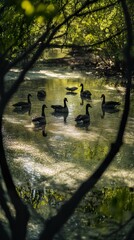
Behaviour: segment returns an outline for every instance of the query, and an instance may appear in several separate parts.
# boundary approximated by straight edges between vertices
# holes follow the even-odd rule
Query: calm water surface
[[[72,72],[55,69],[52,71],[51,69],[45,70],[33,69],[28,74],[24,82],[14,96],[6,109],[4,117],[4,125],[5,141],[8,148],[7,154],[10,166],[14,173],[14,177],[17,182],[30,182],[32,186],[43,184],[58,184],[75,189],[86,177],[90,175],[101,162],[108,152],[110,145],[115,139],[122,114],[124,99],[124,88],[115,88],[113,83],[105,84],[102,79],[96,79],[90,72],[84,75],[77,72]],[[134,145],[134,104],[133,106],[134,93],[131,94],[132,102],[130,114],[124,139],[124,144],[121,150],[108,170],[101,180],[101,184],[112,184],[133,186],[134,180],[134,176],[133,172],[134,166],[133,160],[134,154],[133,143]],[[91,91],[93,97],[89,101],[91,105],[90,112],[91,121],[89,126],[83,127],[78,127],[74,120],[77,115],[81,113],[85,113],[85,107],[88,101],[80,99],[80,83],[84,83],[84,88]],[[101,99],[100,97],[103,92],[106,96],[106,100],[116,100],[121,102],[120,111],[113,113],[102,113],[101,106]],[[32,105],[30,113],[18,113],[13,111],[12,104],[22,100],[26,102],[28,93],[31,93],[32,97],[31,99]],[[41,108],[44,103],[47,105],[46,114],[46,119],[47,123],[45,129],[35,129],[31,122],[32,118],[41,115]],[[63,100],[66,96],[68,100],[69,115],[65,116],[55,116],[50,104],[59,104],[63,105]],[[39,101],[37,97],[37,90],[44,89],[47,94],[44,101]],[[12,84],[14,77],[19,73],[13,71],[7,78],[7,88]],[[68,94],[66,90],[66,86],[77,86],[78,88],[75,95]],[[43,136],[43,130],[47,133]],[[9,156],[8,151],[11,151]]]
[[[120,87],[114,87],[114,81],[108,84],[103,80],[93,76],[90,72],[86,73],[71,72],[63,69],[50,69],[45,70],[33,69],[28,73],[23,83],[11,100],[6,109],[4,116],[4,123],[3,130],[7,160],[20,196],[32,205],[42,217],[46,218],[58,209],[61,203],[65,201],[68,197],[68,192],[73,191],[88,177],[92,174],[95,169],[100,165],[107,153],[112,142],[115,140],[123,110],[125,89]],[[99,191],[91,193],[92,196],[88,196],[75,214],[69,221],[65,227],[67,229],[63,233],[65,239],[89,239],[89,234],[97,234],[95,226],[99,229],[98,220],[103,224],[102,231],[107,232],[109,225],[106,215],[123,216],[118,211],[114,212],[112,207],[112,212],[109,213],[109,204],[112,204],[112,197],[120,197],[119,202],[126,196],[130,201],[128,189],[120,191],[120,188],[129,187],[134,187],[134,164],[133,160],[134,156],[134,95],[132,92],[131,97],[131,106],[130,113],[124,138],[124,144],[111,165],[97,185]],[[84,83],[84,88],[91,90],[92,96],[89,102],[93,108],[89,108],[91,121],[89,126],[83,127],[78,127],[74,120],[77,115],[85,113],[85,107],[88,101],[80,99],[80,83]],[[100,97],[103,92],[106,96],[106,100],[116,100],[121,102],[119,111],[115,113],[103,113],[101,109],[101,101]],[[26,101],[28,92],[32,95],[31,100],[32,104],[30,112],[14,112],[12,104],[21,101]],[[44,103],[47,105],[46,114],[46,119],[47,123],[45,128],[41,128],[35,129],[32,124],[32,118],[41,115],[41,108]],[[69,114],[66,116],[55,116],[51,107],[52,104],[63,104],[64,97],[67,97],[68,101]],[[30,230],[30,240],[36,238],[40,228],[37,222],[37,218],[33,216]],[[18,69],[11,72],[7,77],[7,87],[8,89],[18,74]],[[44,101],[38,100],[36,92],[43,88],[47,94]],[[75,95],[67,94],[66,87],[70,87],[74,86],[79,87]],[[107,191],[99,190],[108,187],[112,189]],[[98,210],[94,213],[93,209],[97,208]],[[57,190],[63,192],[60,195]],[[93,231],[91,231],[91,226],[93,226]],[[102,217],[105,216],[106,222]],[[90,225],[90,231],[86,231],[88,230]],[[31,233],[33,228],[33,235]]]

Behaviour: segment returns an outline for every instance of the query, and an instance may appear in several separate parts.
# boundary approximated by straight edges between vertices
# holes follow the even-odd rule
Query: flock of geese
[[[120,104],[120,102],[114,101],[106,101],[105,95],[103,94],[101,95],[102,101],[102,109],[103,111],[107,110],[112,111],[116,111],[117,108]],[[77,124],[88,124],[90,123],[90,119],[89,108],[93,107],[88,103],[86,105],[86,109],[85,114],[80,114],[77,116],[74,119]],[[47,108],[46,104],[43,104],[42,107],[41,112],[41,116],[36,117],[32,119],[32,123],[33,123],[35,127],[45,125],[46,123],[45,109]],[[68,101],[66,97],[64,99],[64,104],[62,105],[51,105],[51,107],[54,111],[54,113],[56,113],[68,114],[69,110],[68,109],[67,103]],[[12,105],[16,109],[23,110],[31,108],[31,99],[32,95],[30,94],[28,94],[27,98],[27,102],[18,102]],[[80,95],[82,99],[91,99],[91,92],[88,90],[84,90],[84,86],[81,82],[80,86],[81,88]],[[45,99],[46,95],[46,91],[42,90],[41,90],[37,92],[37,96],[39,100]],[[71,94],[75,93],[75,91],[79,88],[75,87],[66,87],[66,90]]]

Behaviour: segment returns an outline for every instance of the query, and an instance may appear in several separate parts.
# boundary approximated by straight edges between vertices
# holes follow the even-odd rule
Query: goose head
[[[88,108],[88,107],[92,108],[92,107],[89,103],[85,106]]]
[[[67,98],[64,98],[64,102],[68,102]]]
[[[42,109],[43,111],[46,107],[47,108],[46,104],[44,104],[42,105]]]
[[[105,98],[105,95],[103,94],[102,93],[101,98]]]

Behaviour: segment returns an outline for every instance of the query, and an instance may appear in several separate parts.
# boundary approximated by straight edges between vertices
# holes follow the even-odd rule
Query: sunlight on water
[[[77,139],[82,141],[83,140],[87,140],[94,141],[98,139],[99,135],[99,134],[96,133],[98,132],[93,132],[90,130],[90,126],[84,127],[78,127],[70,125],[63,126],[63,128],[62,128],[60,123],[54,123],[56,124],[52,124],[51,127],[50,132],[56,135],[59,134],[65,136],[63,137],[67,137],[78,140]],[[80,130],[85,130],[83,131]]]
[[[40,73],[45,75],[49,77],[57,78],[58,77],[60,79],[71,78],[75,78],[73,79],[81,77],[81,74],[80,73],[70,72],[66,72],[60,73],[62,72],[58,72],[54,71],[56,72],[45,70],[41,70]]]
[[[23,123],[24,125],[25,121],[26,120],[21,120],[21,121],[14,117],[11,117],[11,118],[5,115],[4,116],[4,120],[5,120],[10,123],[17,124],[19,124]]]
[[[26,143],[12,141],[12,144],[10,141],[8,148],[13,149],[16,151],[20,150],[25,152],[22,157],[22,155],[18,157],[13,160],[14,164],[19,166],[30,175],[30,177],[32,180],[31,184],[34,184],[34,179],[37,177],[41,176],[45,176],[46,179],[49,179],[50,183],[53,181],[57,184],[62,184],[72,188],[77,186],[78,184],[79,186],[79,181],[81,181],[85,179],[85,177],[89,175],[89,170],[87,171],[83,169],[79,175],[80,170],[77,165],[70,162],[60,162],[60,164],[55,162],[55,160],[46,153],[41,151],[37,148],[35,146],[29,145],[24,144]]]
[[[47,70],[31,70],[26,74],[25,79],[25,80],[29,80],[37,78],[44,78],[42,79],[47,78],[57,78],[61,79],[70,78],[76,79],[82,77],[81,73],[76,72],[64,71],[62,73],[61,69],[60,71],[56,70],[52,71],[53,70],[49,70],[45,69]],[[20,70],[16,69],[12,69],[6,76],[6,80],[16,79],[18,76],[20,72]],[[12,75],[14,72],[15,76],[13,78]]]
[[[7,141],[8,147],[9,148],[16,151],[20,150],[24,152],[23,156],[19,156],[13,160],[15,164],[19,164],[23,170],[27,172],[27,174],[29,174],[32,181],[31,184],[33,183],[34,185],[35,178],[41,176],[45,176],[46,179],[49,179],[49,182],[47,182],[47,185],[51,184],[51,180],[53,182],[54,180],[55,184],[62,184],[72,188],[79,186],[80,182],[84,181],[87,177],[89,177],[92,172],[92,168],[87,170],[83,168],[78,167],[78,165],[70,162],[63,162],[65,161],[60,162],[56,162],[54,158],[50,157],[50,155],[49,154],[38,149],[38,147],[30,145],[31,144],[26,144],[23,142],[15,142],[15,140],[11,142]],[[133,168],[134,166],[131,166],[131,170],[126,170],[120,169],[120,171],[112,165],[106,173],[105,173],[100,182],[100,184],[103,184],[105,177],[107,177],[107,184],[105,181],[105,186],[110,184],[115,185],[116,184],[118,178],[118,184],[124,182],[127,186],[132,187],[133,185],[134,179]],[[61,144],[60,147],[62,147]]]
[[[109,169],[109,170],[103,175],[107,177],[109,182],[111,182],[111,184],[116,186],[117,182],[116,184],[117,179],[119,184],[120,182],[122,187],[123,185],[124,187],[124,185],[129,187],[133,187],[134,179],[133,169],[134,165],[132,166],[132,170],[126,170],[120,169],[120,172],[118,169],[114,168],[115,167]],[[116,181],[115,180],[116,178]]]
[[[12,167],[16,166],[17,177],[20,172],[26,172],[28,178],[38,185],[38,179],[44,178],[47,180],[41,184],[51,184],[52,182],[60,185],[64,184],[72,188],[74,188],[93,173],[96,168],[102,162],[106,155],[112,142],[114,142],[117,132],[122,113],[124,98],[123,89],[120,89],[120,94],[114,85],[103,85],[101,80],[92,78],[92,74],[82,75],[81,73],[69,70],[66,71],[58,69],[55,66],[55,69],[31,69],[25,78],[24,82],[13,97],[5,112],[4,119],[5,124],[4,128],[5,134],[5,141],[8,149],[12,150],[11,162],[15,163]],[[100,183],[102,186],[115,184],[133,186],[134,175],[133,172],[134,165],[132,165],[134,154],[133,146],[134,142],[134,121],[133,112],[132,110],[129,118],[124,139],[124,144],[119,155],[116,156],[115,160],[103,177]],[[106,94],[107,100],[115,99],[121,102],[120,111],[113,113],[106,112],[103,116],[101,105],[101,101],[100,97],[102,93]],[[27,93],[31,93],[32,97],[31,101],[32,105],[30,113],[21,113],[13,112],[12,104],[18,101],[27,99]],[[32,122],[32,118],[41,115],[41,107],[44,102],[47,106],[46,113],[46,124],[45,128],[46,134],[40,129],[34,129]],[[87,103],[91,103],[92,107],[90,111],[90,115],[91,121],[89,126],[77,126],[75,122],[75,117],[79,114],[85,114],[85,107]],[[63,104],[64,97],[67,97],[68,101],[69,114],[66,116],[55,116],[52,111],[51,104]],[[92,93],[92,100],[81,99],[80,94],[80,82],[84,83],[85,89],[89,89]],[[46,92],[46,98],[41,101],[37,98],[37,91],[43,88]],[[78,86],[76,94],[67,94],[66,86]],[[7,77],[10,81],[20,74],[18,69],[14,69]],[[21,177],[19,181],[25,181]]]

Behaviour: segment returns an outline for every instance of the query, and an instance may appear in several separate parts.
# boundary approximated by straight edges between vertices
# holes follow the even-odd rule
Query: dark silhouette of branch
[[[2,114],[4,110],[6,105],[12,96],[16,91],[19,87],[22,82],[23,82],[25,75],[29,69],[30,69],[40,56],[42,53],[44,49],[48,48],[51,41],[62,26],[64,25],[75,16],[79,13],[86,7],[91,4],[96,2],[99,0],[94,0],[90,1],[86,0],[77,10],[64,19],[63,20],[62,22],[55,27],[53,24],[50,28],[50,26],[49,23],[46,32],[26,51],[17,59],[13,62],[8,65],[5,69],[5,71],[2,76],[1,79],[3,80],[5,74],[17,63],[25,57],[31,52],[38,46],[38,48],[37,50],[31,59],[24,68],[20,74],[20,75],[13,85],[12,85],[10,89],[5,95],[2,100],[1,104],[1,108],[2,112]]]
[[[94,13],[100,11],[105,10],[109,8],[114,6],[120,2],[118,0],[113,3],[109,4],[108,4],[105,6],[98,8],[88,11],[86,11],[77,15],[80,16],[78,17],[83,16]]]
[[[3,207],[5,208],[6,214],[8,214],[10,225],[13,227],[11,228],[12,234],[12,239],[16,240],[21,239],[19,240],[24,240],[26,235],[27,229],[27,223],[29,219],[29,213],[27,207],[22,201],[19,197],[12,179],[12,177],[8,167],[5,154],[3,144],[2,133],[0,130],[0,144],[1,148],[0,155],[0,163],[2,175],[7,188],[7,192],[15,209],[16,216],[14,217],[14,221],[13,219],[9,213],[9,212],[6,206],[4,204]],[[1,123],[0,121],[0,125],[1,127]]]
[[[134,221],[134,216],[131,216],[126,222],[120,225],[119,226],[116,230],[113,231],[109,234],[105,235],[104,239],[110,239],[111,237],[118,236],[116,235],[123,231],[123,229],[128,227],[128,225],[132,224],[133,219]],[[127,239],[124,240],[131,240],[127,238]],[[130,231],[131,233],[131,230]]]
[[[92,50],[92,48],[98,45],[100,45],[111,40],[116,37],[120,35],[128,29],[124,28],[123,29],[117,32],[109,37],[95,43],[86,45],[82,45],[70,44],[62,44],[62,46],[57,44],[49,44],[49,48],[62,48],[60,47],[69,48],[74,48],[79,49],[81,48],[88,49],[88,48]],[[54,37],[56,38],[60,38],[60,34],[59,36]]]
[[[3,209],[8,220],[10,225],[10,228],[13,229],[14,223],[14,218],[11,214],[9,209],[9,205],[8,207],[6,200],[5,195],[4,189],[3,191],[1,184],[0,186],[0,203],[2,207],[2,209]]]
[[[133,240],[134,238],[134,227],[133,225],[131,229],[124,240]]]

